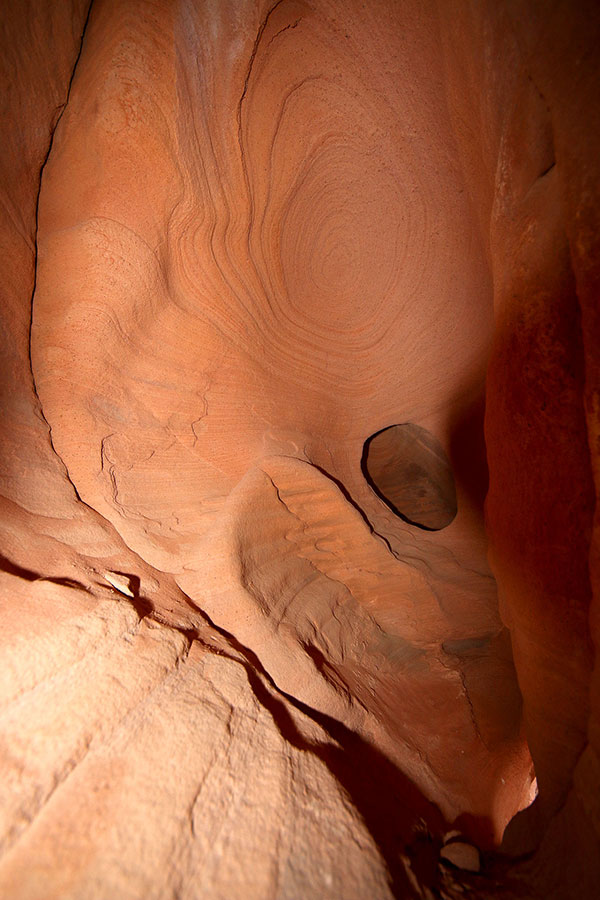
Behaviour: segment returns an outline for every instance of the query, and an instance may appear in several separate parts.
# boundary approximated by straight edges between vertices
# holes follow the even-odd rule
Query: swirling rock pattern
[[[466,7],[427,1],[96,0],[89,6],[34,3],[6,12],[8,141],[3,156],[2,241],[15,275],[6,283],[7,400],[2,412],[3,595],[13,599],[19,617],[5,616],[0,887],[10,897],[343,897],[475,896],[582,896],[595,881],[598,766],[592,674],[596,620],[588,564],[594,503],[597,249],[592,184],[599,135],[587,121],[594,106],[593,16],[558,3],[545,23],[530,2]],[[485,851],[497,848],[511,819],[505,847],[531,859],[510,869],[491,854],[477,874],[461,876],[438,863],[450,827]],[[570,104],[565,75],[577,59],[578,101]],[[554,55],[535,42],[543,32]]]

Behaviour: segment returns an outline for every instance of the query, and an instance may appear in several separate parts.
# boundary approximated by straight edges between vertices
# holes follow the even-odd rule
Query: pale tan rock
[[[326,762],[330,736],[280,697],[256,674],[265,696],[262,703],[250,685],[244,659],[214,655],[175,631],[139,618],[127,604],[111,603],[91,617],[109,623],[112,635],[100,644],[89,639],[86,656],[11,704],[2,714],[3,745],[11,754],[3,760],[2,785],[3,849],[0,890],[6,897],[165,897],[175,890],[183,897],[265,896],[272,887],[274,869],[282,896],[362,897],[374,891],[376,896],[390,896],[379,852],[352,806],[347,805]]]
[[[480,855],[478,849],[472,845],[461,841],[454,841],[445,845],[440,852],[440,857],[442,861],[448,862],[460,869],[471,872],[479,872],[481,866],[480,861]]]
[[[104,575],[105,580],[120,593],[130,598],[134,598],[135,594],[131,585],[131,578],[120,573],[106,572]]]

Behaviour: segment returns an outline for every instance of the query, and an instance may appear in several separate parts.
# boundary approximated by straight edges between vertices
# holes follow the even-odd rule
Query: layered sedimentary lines
[[[167,10],[103,5],[94,16],[70,101],[46,175],[40,212],[42,253],[33,322],[33,365],[59,450],[84,497],[134,542],[134,531],[158,564],[180,563],[182,536],[207,530],[220,503],[249,466],[264,453],[282,452],[310,459],[339,477],[360,503],[372,504],[357,466],[356,449],[373,430],[399,418],[426,419],[446,442],[449,414],[462,406],[463,372],[479,378],[490,320],[483,260],[464,251],[472,240],[472,227],[450,143],[439,139],[446,113],[442,100],[423,117],[405,75],[409,70],[435,87],[435,44],[407,7],[402,17],[356,8],[348,25],[335,6],[302,7],[281,2],[270,14],[253,6]],[[406,47],[399,37],[409,21],[418,31],[420,51]],[[79,173],[68,203],[59,186],[65,169]],[[462,305],[469,310],[458,350],[456,325]],[[384,81],[374,61],[388,53],[390,72]],[[92,348],[77,341],[81,331],[97,335]],[[57,260],[71,275],[56,283]],[[459,259],[461,290],[456,292]]]
[[[8,259],[4,315],[10,385],[3,405],[0,594],[5,604],[0,692],[0,894],[19,897],[361,897],[453,896],[452,880],[439,864],[444,832],[460,837],[441,854],[477,868],[481,857],[465,840],[492,847],[513,815],[532,800],[532,771],[523,718],[540,776],[540,798],[514,848],[530,852],[546,827],[546,842],[509,888],[514,896],[530,896],[545,860],[561,859],[566,835],[598,815],[584,788],[597,780],[596,750],[588,722],[590,586],[587,571],[593,496],[586,428],[594,432],[591,250],[590,175],[581,174],[567,136],[579,121],[557,76],[539,63],[533,32],[492,3],[452,10],[430,2],[95,0],[93,7],[35,4],[11,25],[12,81],[0,236]],[[482,505],[487,483],[486,451],[492,464],[488,519],[502,608],[488,563]],[[557,36],[571,19],[558,3],[548,25],[559,59],[571,58]],[[474,882],[472,890],[493,897],[495,881]],[[487,448],[482,434],[488,362]],[[576,70],[583,86],[588,56],[581,52]],[[591,824],[581,852],[595,856]],[[550,442],[557,460],[554,471],[542,449]]]
[[[520,786],[503,789],[498,772],[518,758],[518,728],[512,716],[501,714],[486,745],[458,655],[444,656],[441,641],[501,632],[481,557],[468,560],[483,571],[475,597],[481,611],[464,615],[442,564],[428,557],[429,577],[398,560],[368,529],[340,491],[313,468],[291,461],[283,471],[294,494],[309,496],[298,517],[303,543],[296,549],[289,532],[297,516],[283,501],[276,481],[245,473],[278,450],[319,463],[309,444],[317,434],[327,468],[352,494],[366,491],[351,443],[364,435],[364,407],[371,417],[402,408],[429,414],[444,397],[449,405],[465,364],[451,349],[456,306],[481,288],[476,262],[452,308],[445,299],[452,285],[447,246],[436,251],[441,225],[431,222],[432,192],[444,190],[448,218],[462,202],[450,146],[434,138],[435,111],[419,118],[405,80],[386,80],[387,96],[375,71],[375,47],[397,47],[402,21],[356,11],[349,31],[340,32],[335,7],[304,8],[281,3],[256,23],[256,8],[228,12],[149,17],[134,29],[139,12],[107,6],[98,11],[47,173],[40,213],[44,251],[34,309],[34,362],[39,389],[56,441],[83,498],[111,520],[130,546],[157,567],[181,572],[179,584],[215,621],[259,651],[272,675],[304,700],[334,705],[341,715],[358,715],[357,728],[382,730],[416,783],[431,795],[437,783],[445,815],[486,814],[500,831],[517,804]],[[441,732],[453,718],[460,763],[447,772],[427,728],[438,715]],[[487,643],[476,692],[482,693],[488,670],[512,696],[513,672]],[[79,159],[89,162],[74,201],[63,202],[61,172]],[[332,565],[324,548],[348,541],[346,517],[356,521],[357,537]],[[389,59],[398,74],[418,63],[407,50]],[[71,261],[72,278],[57,283],[57,255]],[[487,774],[478,788],[468,784],[475,757]],[[141,141],[152,142],[152,170],[138,154]],[[456,253],[470,228],[446,235]],[[94,347],[74,340],[83,328],[95,333]],[[430,385],[433,356],[446,379]],[[305,609],[302,621],[285,611],[293,601]],[[284,660],[286,644],[292,646],[297,673]],[[470,348],[474,365],[486,333]],[[428,553],[417,544],[412,555],[423,562]],[[424,39],[418,52],[435,57]],[[252,614],[254,633],[241,623]]]
[[[360,459],[364,437],[390,420],[426,420],[447,445],[448,412],[456,407],[465,370],[475,373],[484,364],[490,308],[481,299],[486,282],[483,258],[465,252],[473,231],[451,141],[439,136],[446,109],[434,89],[440,76],[434,39],[407,6],[403,13],[354,7],[284,3],[271,8],[102,4],[90,21],[85,47],[45,173],[40,205],[40,256],[32,332],[32,358],[38,388],[55,444],[82,499],[109,520],[133,550],[157,568],[175,573],[180,588],[220,626],[251,648],[279,687],[324,714],[333,714],[376,742],[451,821],[463,813],[489,819],[489,833],[497,836],[520,803],[530,769],[519,733],[514,678],[479,534],[473,535],[466,513],[444,544],[420,544],[411,528],[388,517],[362,478]],[[479,639],[485,635],[477,661],[443,649],[444,642]],[[413,97],[408,71],[422,80],[430,102],[425,113]],[[481,702],[494,683],[506,705]],[[410,21],[417,43],[410,47],[401,37]],[[456,322],[468,307],[458,353]],[[74,184],[68,198],[61,187],[67,170]],[[451,750],[435,736],[451,731]],[[370,534],[369,517],[385,539]]]
[[[214,77],[222,67],[232,74],[231,53],[243,38],[228,17],[220,47],[200,41],[204,77],[191,87],[187,68],[183,89],[195,127],[192,132],[184,119],[181,139],[196,162],[204,223],[198,218],[197,189],[179,212],[192,224],[187,242],[180,242],[181,227],[175,227],[188,303],[198,297],[198,289],[205,286],[195,307],[214,317],[229,339],[255,355],[254,346],[261,345],[262,362],[279,371],[285,366],[290,380],[306,388],[372,396],[381,380],[391,376],[377,361],[396,351],[400,376],[416,390],[424,374],[417,348],[421,323],[408,312],[419,304],[428,322],[436,322],[439,352],[454,324],[445,312],[439,276],[453,252],[441,236],[442,222],[430,223],[432,185],[425,172],[435,168],[441,181],[453,173],[447,150],[428,140],[445,114],[442,104],[424,121],[401,79],[403,68],[415,62],[409,54],[394,60],[398,82],[391,75],[384,88],[375,61],[383,46],[396,43],[403,23],[373,10],[354,11],[352,27],[344,29],[338,7],[280,3],[257,27],[249,9],[244,24],[257,35],[243,79]],[[213,261],[197,253],[197,242],[210,246]],[[404,320],[402,349],[397,342],[398,322]],[[215,109],[228,109],[215,128]],[[356,362],[351,376],[346,365],[349,353]],[[458,190],[448,192],[455,204],[462,203]],[[429,142],[425,171],[422,148]],[[459,243],[469,236],[455,235]]]

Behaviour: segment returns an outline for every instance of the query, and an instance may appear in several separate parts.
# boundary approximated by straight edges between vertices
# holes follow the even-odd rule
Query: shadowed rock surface
[[[399,515],[411,524],[432,530],[440,530],[450,524],[457,512],[456,493],[453,474],[449,461],[440,444],[424,428],[410,424],[392,426],[370,437],[365,444],[363,459],[363,471],[368,481],[382,500]]]
[[[428,898],[588,898],[600,881],[600,735],[597,488],[600,471],[599,21],[596,3],[350,0],[108,0],[49,2],[17,0],[2,9],[3,144],[0,153],[0,242],[4,263],[0,325],[3,366],[0,441],[0,895],[12,898]]]

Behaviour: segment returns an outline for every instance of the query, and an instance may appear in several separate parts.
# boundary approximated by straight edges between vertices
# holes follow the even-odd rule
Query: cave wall
[[[597,682],[593,653],[597,640],[597,334],[598,284],[597,255],[598,62],[592,47],[599,28],[593,5],[502,4],[495,11],[465,10],[462,19],[446,18],[455,63],[458,31],[469,29],[475,40],[449,72],[450,95],[466,170],[473,175],[480,217],[489,223],[489,254],[494,277],[495,337],[489,364],[486,391],[486,441],[491,483],[485,509],[492,567],[498,583],[502,619],[510,628],[515,662],[524,699],[524,719],[540,790],[538,801],[511,825],[505,842],[531,848],[547,827],[542,851],[530,866],[545,891],[563,896],[593,894],[597,880],[595,843],[598,835],[597,784]],[[487,196],[481,189],[480,160],[463,122],[485,121],[478,151],[497,161],[488,168]],[[483,89],[475,96],[464,89],[474,73]]]
[[[2,152],[3,340],[2,470],[4,646],[2,888],[6,896],[404,896],[451,895],[467,883],[476,896],[590,896],[598,876],[598,708],[594,650],[598,624],[596,503],[598,419],[597,20],[592,4],[319,3],[161,3],[96,0],[90,5],[18,3],[4,13],[6,141]],[[361,462],[367,437],[405,421],[427,429],[452,463],[458,513],[441,531],[425,531],[398,517],[369,486]],[[486,852],[499,847],[507,823],[533,798],[531,751],[540,795],[507,828],[503,856],[490,852],[479,875],[467,876],[437,865],[442,835],[454,827]]]

